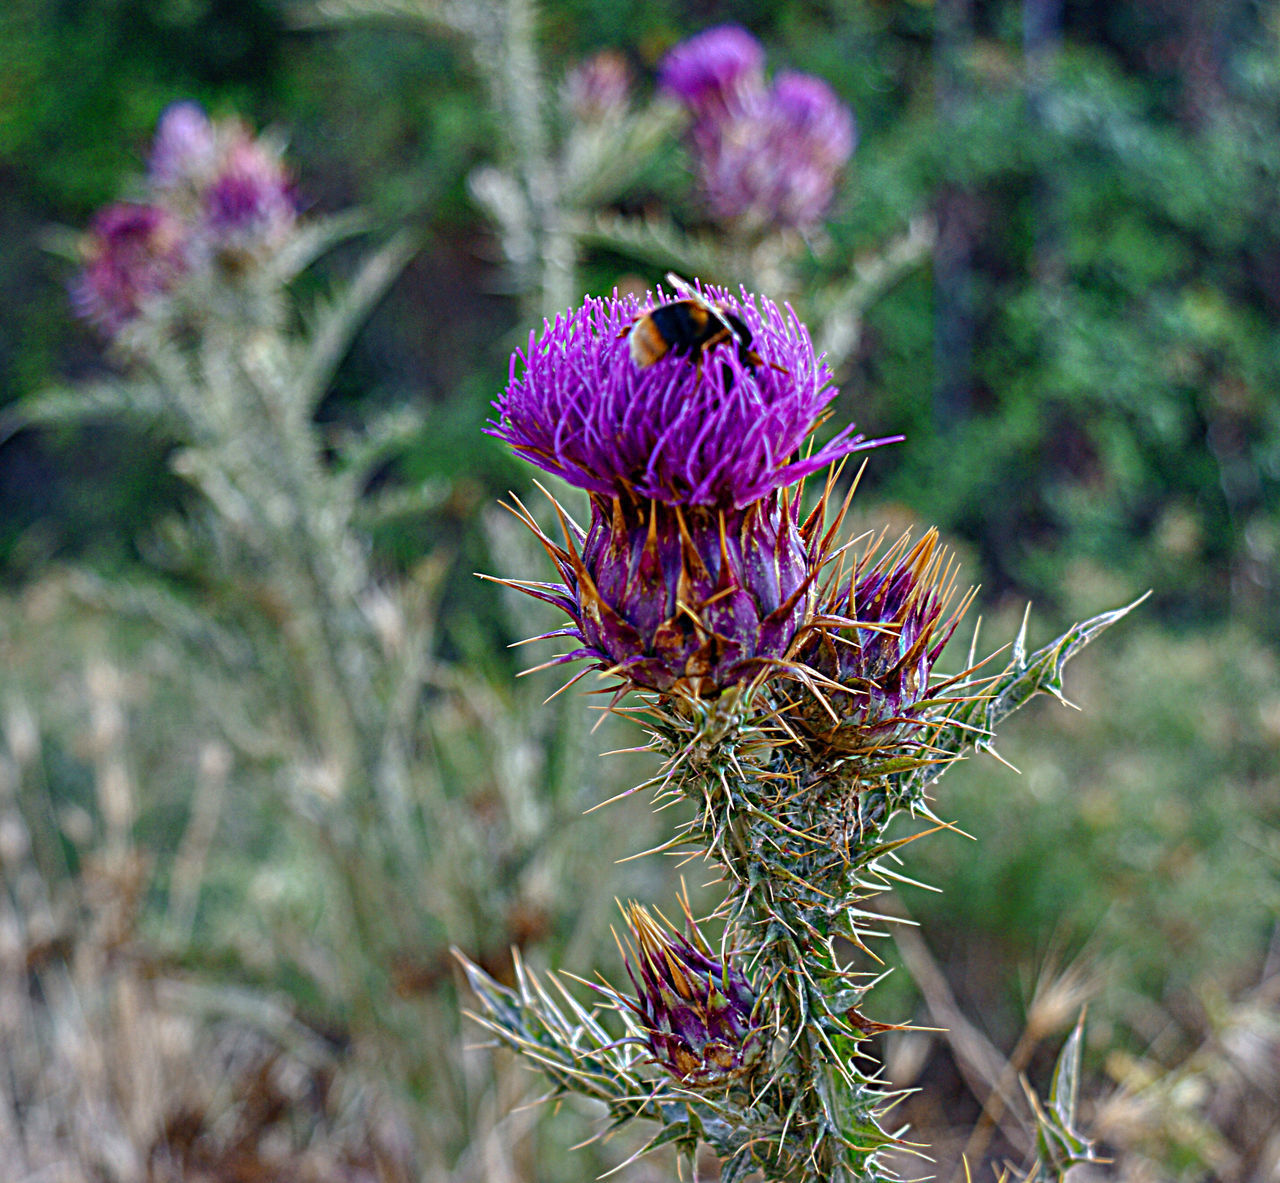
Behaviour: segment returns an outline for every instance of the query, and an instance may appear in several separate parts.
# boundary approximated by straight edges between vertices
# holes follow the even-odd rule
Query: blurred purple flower
[[[818,684],[825,706],[810,695],[802,697],[795,721],[805,730],[838,751],[870,753],[876,750],[926,739],[917,733],[926,712],[956,679],[933,680],[932,669],[973,596],[968,593],[954,613],[946,616],[954,585],[955,565],[940,547],[936,530],[931,530],[913,547],[905,535],[872,565],[873,550],[866,551],[844,588],[836,588],[819,610],[798,648],[797,661],[826,680]]]
[[[746,97],[763,90],[764,49],[752,35],[739,26],[725,25],[706,30],[677,45],[666,54],[659,66],[659,88],[669,93],[686,106],[698,122],[719,118]]]
[[[215,168],[218,152],[214,126],[200,106],[192,101],[173,103],[162,114],[158,122],[149,163],[149,180],[154,189],[161,190],[184,186],[193,187],[206,183]]]
[[[297,216],[291,183],[280,157],[260,140],[237,128],[222,156],[204,194],[204,210],[207,233],[216,247],[227,249],[250,249],[276,241],[293,228]]]
[[[76,313],[96,325],[111,338],[139,314],[145,303],[168,290],[187,267],[187,241],[182,223],[170,212],[156,205],[117,203],[100,210],[94,218],[84,244],[85,266],[70,288],[72,301]]]
[[[508,387],[494,404],[499,416],[487,429],[533,464],[589,492],[659,500],[666,503],[740,508],[825,466],[848,453],[875,446],[847,427],[825,446],[803,458],[793,458],[835,393],[829,369],[816,355],[807,330],[789,309],[784,312],[768,300],[707,288],[706,298],[743,320],[760,363],[744,360],[731,342],[706,350],[697,364],[674,351],[644,369],[632,362],[627,335],[634,321],[665,297],[642,304],[633,297],[592,299],[556,319],[512,357]]]
[[[796,73],[782,73],[768,91],[741,104],[718,121],[695,127],[692,134],[697,172],[708,206],[716,219],[755,230],[779,226],[805,230],[817,225],[829,209],[839,177],[853,150],[856,130],[852,114],[822,79]]]
[[[756,998],[745,976],[730,961],[715,957],[693,920],[684,901],[687,938],[658,923],[644,907],[634,903],[623,910],[631,939],[623,958],[638,997],[613,996],[633,1014],[645,1032],[644,1039],[655,1061],[688,1087],[701,1088],[723,1086],[749,1073],[762,1059],[767,1040],[766,1030],[752,1017]]]
[[[605,50],[580,63],[569,72],[564,81],[563,93],[565,106],[574,119],[588,123],[599,123],[624,111],[628,103],[632,84],[632,72],[626,58],[616,50]]]

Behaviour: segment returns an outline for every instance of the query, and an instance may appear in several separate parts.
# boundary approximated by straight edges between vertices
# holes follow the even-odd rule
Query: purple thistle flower
[[[741,300],[717,289],[706,289],[707,298],[746,324],[758,365],[730,342],[706,350],[696,361],[674,351],[642,369],[632,360],[627,335],[637,319],[655,305],[628,298],[588,299],[581,307],[557,318],[512,357],[508,387],[494,404],[499,416],[487,429],[536,466],[592,493],[631,498],[650,498],[670,504],[742,508],[848,454],[886,441],[867,441],[848,427],[810,456],[793,458],[835,393],[828,368],[815,354],[808,332],[792,312],[743,293]]]
[[[623,953],[628,973],[637,992],[635,1000],[618,996],[643,1027],[645,1041],[655,1061],[689,1088],[721,1087],[748,1074],[761,1061],[766,1045],[766,1031],[753,1020],[755,996],[745,976],[730,961],[716,958],[695,924],[684,900],[687,938],[658,923],[644,907],[633,903],[623,911],[631,939]]]
[[[659,88],[669,93],[686,106],[698,122],[717,118],[744,98],[763,89],[764,49],[752,35],[739,26],[727,25],[711,28],[680,43],[668,52],[659,65]]]
[[[278,155],[242,129],[236,129],[236,134],[222,156],[204,194],[204,209],[207,232],[216,248],[248,249],[272,242],[291,230],[296,219],[296,210],[287,173]]]
[[[163,112],[158,122],[149,163],[148,174],[151,185],[158,190],[197,186],[206,182],[215,168],[218,152],[214,126],[198,103],[185,101],[172,104]]]
[[[796,720],[804,730],[840,752],[868,754],[897,744],[921,742],[914,734],[924,721],[925,713],[956,679],[932,680],[933,667],[974,594],[966,594],[956,611],[944,619],[953,590],[955,567],[938,543],[937,531],[931,530],[911,548],[905,535],[872,566],[873,548],[867,549],[844,589],[837,588],[820,609],[797,648],[797,663],[820,676],[821,703],[811,693],[802,700]]]
[[[716,219],[754,230],[777,226],[806,230],[818,224],[829,209],[841,171],[850,157],[856,140],[853,115],[822,79],[792,72],[779,74],[769,91],[740,104],[716,121],[695,127],[692,134],[698,177],[709,208]]]
[[[632,84],[632,72],[626,58],[616,50],[604,50],[580,63],[566,75],[562,91],[565,108],[577,120],[587,123],[599,123],[609,119],[624,111],[628,103]]]
[[[520,510],[559,568],[562,583],[513,585],[566,611],[573,623],[552,635],[574,637],[581,646],[556,661],[583,657],[631,685],[683,696],[709,697],[791,661],[794,640],[815,609],[814,581],[825,560],[815,514],[802,525],[788,486],[853,451],[876,445],[848,429],[801,460],[794,457],[832,396],[829,373],[797,318],[767,302],[713,291],[707,294],[750,333],[750,348],[733,339],[689,357],[672,350],[648,366],[633,362],[627,336],[647,306],[632,299],[593,300],[559,318],[512,359],[511,381],[495,405],[499,415],[488,429],[531,462],[589,492],[592,516],[585,532],[563,515],[565,547],[554,543]]]
[[[71,299],[76,313],[99,327],[107,337],[113,337],[140,313],[146,303],[170,289],[187,267],[187,244],[183,225],[168,211],[156,205],[117,203],[103,208],[94,218],[85,241],[85,266],[71,287]]]

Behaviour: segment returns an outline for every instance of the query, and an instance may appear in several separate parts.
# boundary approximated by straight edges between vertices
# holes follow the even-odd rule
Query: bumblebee
[[[630,358],[637,368],[647,368],[669,353],[688,356],[700,369],[705,351],[725,343],[733,342],[743,365],[762,365],[762,358],[751,348],[753,335],[739,316],[714,304],[676,275],[668,273],[667,280],[682,298],[661,304],[636,318],[623,334],[628,336]]]

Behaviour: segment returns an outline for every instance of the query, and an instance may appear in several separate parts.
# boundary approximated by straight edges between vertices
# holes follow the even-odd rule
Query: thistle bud
[[[955,568],[939,545],[936,531],[931,530],[913,547],[905,535],[876,562],[872,548],[865,553],[845,586],[820,605],[818,615],[798,649],[798,661],[821,678],[818,690],[803,696],[795,719],[803,729],[838,751],[867,754],[890,746],[914,743],[926,710],[951,680],[933,678],[933,666],[972,597],[969,592],[955,612],[944,619],[953,592]]]
[[[727,960],[715,957],[682,901],[686,917],[686,937],[661,924],[643,907],[634,903],[623,910],[630,937],[624,955],[627,971],[637,992],[636,999],[620,999],[637,1019],[654,1060],[686,1086],[694,1088],[720,1087],[748,1074],[760,1061],[766,1045],[766,1032],[754,1020],[755,996],[744,974]]]
[[[584,123],[600,123],[615,119],[627,110],[632,86],[632,73],[626,58],[617,51],[605,50],[578,64],[567,74],[562,89],[562,98],[565,109],[574,118]]]

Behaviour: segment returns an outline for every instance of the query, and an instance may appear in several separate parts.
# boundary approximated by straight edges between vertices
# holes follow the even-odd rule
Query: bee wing
[[[705,298],[690,284],[674,272],[668,271],[666,275],[666,281],[676,293],[685,298],[696,300],[700,303],[706,303]]]

